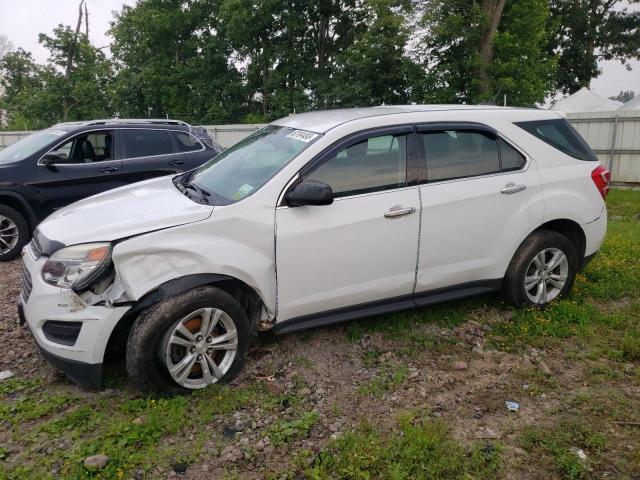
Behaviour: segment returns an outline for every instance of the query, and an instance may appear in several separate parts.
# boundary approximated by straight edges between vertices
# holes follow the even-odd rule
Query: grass
[[[313,479],[344,478],[366,479],[373,478],[404,479],[494,479],[500,466],[499,447],[478,443],[466,448],[452,438],[448,428],[444,422],[422,417],[414,413],[409,413],[400,418],[397,432],[384,435],[371,425],[365,422],[356,430],[343,435],[324,450],[307,470],[307,477]]]

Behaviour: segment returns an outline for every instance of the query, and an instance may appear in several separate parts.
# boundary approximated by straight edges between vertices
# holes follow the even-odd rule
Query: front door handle
[[[118,171],[119,169],[116,167],[105,167],[107,168],[100,169],[99,172],[104,173],[113,173]]]
[[[392,207],[391,209],[384,213],[384,217],[387,218],[393,218],[411,214],[415,212],[417,210],[413,207],[408,207],[404,208],[397,206],[396,207]]]
[[[514,183],[509,183],[503,187],[500,191],[503,194],[513,194],[517,193],[526,189],[526,185],[520,184],[521,185],[517,185]]]
[[[168,165],[175,166],[183,165],[184,163],[184,161],[179,160],[169,161]]]

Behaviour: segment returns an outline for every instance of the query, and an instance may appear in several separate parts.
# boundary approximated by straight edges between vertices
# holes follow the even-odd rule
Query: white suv
[[[18,308],[46,357],[79,384],[98,387],[104,354],[122,338],[126,343],[126,362],[129,378],[141,388],[155,390],[197,389],[233,378],[239,372],[254,334],[270,329],[279,334],[495,291],[514,306],[542,306],[568,293],[579,270],[597,253],[605,234],[609,175],[583,140],[563,118],[550,111],[466,106],[398,106],[313,112],[286,117],[259,130],[203,166],[185,174],[146,181],[97,195],[56,212],[41,224],[23,254],[25,283]]]

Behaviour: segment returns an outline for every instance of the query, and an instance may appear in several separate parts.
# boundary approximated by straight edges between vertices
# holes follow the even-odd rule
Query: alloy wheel
[[[547,248],[535,255],[527,268],[524,280],[524,286],[527,296],[532,303],[542,305],[549,303],[560,295],[567,281],[569,270],[569,265],[568,260],[564,252],[556,248]]]
[[[19,232],[16,223],[11,219],[0,214],[0,255],[5,254],[14,249],[18,242],[19,238]]]
[[[169,373],[175,382],[184,388],[199,389],[218,382],[227,372],[235,359],[238,346],[238,334],[234,323],[230,316],[220,309],[214,308],[204,308],[195,311],[186,316],[178,322],[170,333],[166,345],[164,359]]]

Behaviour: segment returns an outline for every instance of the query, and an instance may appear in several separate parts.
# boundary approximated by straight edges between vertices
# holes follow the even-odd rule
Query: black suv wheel
[[[29,229],[26,221],[21,214],[12,208],[4,205],[0,205],[0,261],[6,261],[14,259],[18,257],[23,247],[29,241]]]

